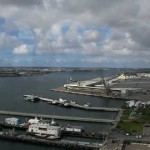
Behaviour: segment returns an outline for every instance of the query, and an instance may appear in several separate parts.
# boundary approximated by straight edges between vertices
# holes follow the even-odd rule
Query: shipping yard
[[[128,100],[132,99],[144,101],[148,101],[149,100],[150,92],[150,74],[148,73],[122,73],[124,74],[120,74],[114,77],[108,78],[98,78],[90,80],[73,82],[66,84],[62,87],[60,87],[56,89],[52,89],[52,91],[62,92],[85,95],[102,97],[119,99]]]
[[[52,91],[62,92],[76,94],[100,97],[109,98],[127,101],[126,105],[122,108],[123,112],[124,113],[120,115],[119,120],[117,124],[113,129],[112,127],[112,132],[113,138],[117,138],[118,140],[120,137],[118,131],[121,132],[121,141],[119,140],[119,143],[121,143],[121,147],[119,144],[118,149],[135,149],[136,145],[131,143],[133,143],[139,141],[147,143],[149,143],[149,139],[146,139],[150,137],[149,130],[150,132],[149,127],[150,120],[149,120],[150,92],[150,74],[148,73],[131,73],[127,72],[129,73],[123,73],[111,78],[98,78],[90,80],[82,81],[70,81],[70,83],[66,84],[62,87],[56,89],[52,89]],[[103,148],[107,150],[111,150],[112,142],[110,148],[108,143],[107,141],[107,146],[103,145]],[[126,139],[129,146],[124,146],[123,142],[124,143],[126,143]],[[144,147],[148,147],[144,149],[149,149],[149,144],[148,144]],[[134,146],[130,146],[130,142],[132,145]],[[137,146],[138,148],[138,143]]]

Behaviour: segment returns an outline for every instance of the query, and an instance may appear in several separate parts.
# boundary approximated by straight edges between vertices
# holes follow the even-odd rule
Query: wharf
[[[45,119],[53,119],[51,118],[58,120],[66,120],[75,121],[88,122],[103,123],[111,124],[115,124],[115,120],[109,119],[105,119],[91,118],[87,118],[75,117],[63,116],[49,115],[41,114],[25,113],[21,112],[7,111],[0,110],[0,115],[8,115],[15,116],[30,117],[35,117],[35,116]]]
[[[108,133],[106,132],[93,132],[89,131],[91,132],[87,131],[76,132],[72,131],[66,131],[62,129],[62,132],[61,137],[72,136],[72,137],[89,138],[98,139],[102,139],[106,137],[107,135],[108,137]],[[4,122],[0,122],[0,126],[1,128],[12,129],[24,131],[27,131],[28,127],[28,125],[22,125],[24,126],[20,125],[16,125],[8,124]]]
[[[71,107],[81,109],[95,111],[104,111],[117,112],[121,110],[122,109],[117,108],[113,108],[103,107],[96,107],[86,106],[78,104],[73,104],[69,102],[67,102],[63,103],[58,100],[55,100],[47,98],[42,97],[38,97],[40,100],[48,102],[50,104],[54,105],[59,104],[64,107]],[[55,101],[55,104],[52,103]],[[64,105],[67,104],[66,106]]]
[[[107,111],[116,112],[121,110],[122,109],[114,108],[100,107],[96,107],[84,106],[77,104],[69,104],[70,108],[71,107],[82,109],[94,111]]]
[[[65,147],[66,148],[75,149],[92,150],[96,150],[100,149],[101,145],[101,144],[96,143],[84,142],[73,141],[65,140],[50,140],[37,138],[27,135],[23,135],[7,134],[2,132],[0,135],[0,139],[4,140],[8,140],[16,142],[20,142],[34,144],[42,145],[53,146]]]
[[[95,92],[84,91],[80,90],[81,91],[75,90],[68,90],[70,89],[65,90],[67,89],[63,87],[58,87],[60,88],[52,89],[51,90],[51,91],[58,92],[60,92],[72,94],[82,95],[95,97],[99,97],[111,99],[122,100],[131,100],[127,97],[116,96],[110,95],[102,94]],[[81,89],[83,88],[81,87],[80,87]]]
[[[73,132],[63,131],[62,135],[65,136],[78,137],[82,138],[80,137],[85,138],[99,139],[103,139],[105,138],[110,134],[107,132],[100,132],[102,133],[98,132],[92,132],[84,131],[79,133]]]

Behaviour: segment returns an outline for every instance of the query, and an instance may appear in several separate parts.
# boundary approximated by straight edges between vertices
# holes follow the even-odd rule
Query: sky
[[[47,67],[120,67],[132,67],[150,68],[150,5],[149,0],[0,0],[0,66],[25,66],[30,67],[34,66]]]

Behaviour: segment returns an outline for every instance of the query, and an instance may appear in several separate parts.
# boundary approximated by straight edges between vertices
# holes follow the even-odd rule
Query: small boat
[[[37,102],[41,99],[38,98],[38,96],[30,95],[23,95],[23,96],[26,101]]]
[[[60,104],[61,103],[65,103],[67,100],[60,98],[59,99]]]
[[[84,106],[86,107],[90,107],[90,103],[85,103]]]
[[[65,107],[69,107],[71,105],[69,103],[65,103],[64,106]]]
[[[53,102],[52,100],[52,104],[57,104],[58,103],[55,99]]]
[[[72,101],[70,101],[70,104],[76,104],[76,102]]]

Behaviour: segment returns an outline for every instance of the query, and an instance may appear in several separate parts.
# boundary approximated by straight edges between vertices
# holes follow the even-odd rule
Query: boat
[[[76,102],[72,101],[70,101],[70,104],[76,104]]]
[[[69,107],[71,105],[69,103],[65,103],[64,106],[65,107]]]
[[[58,103],[57,100],[55,100],[51,102],[53,103],[51,104],[57,104]]]
[[[60,98],[59,99],[60,104],[61,103],[65,103],[67,100]]]
[[[40,100],[38,96],[30,95],[23,95],[23,96],[26,101],[37,102]]]
[[[59,124],[54,121],[54,120],[53,118],[51,122],[50,122],[46,120],[40,120],[36,123],[34,123],[30,125],[29,126],[27,132],[27,134],[35,136],[38,136],[44,138],[49,137],[49,139],[51,138],[55,139],[59,139],[61,135],[61,126],[59,126]]]
[[[84,106],[86,107],[90,107],[90,103],[85,103]]]

